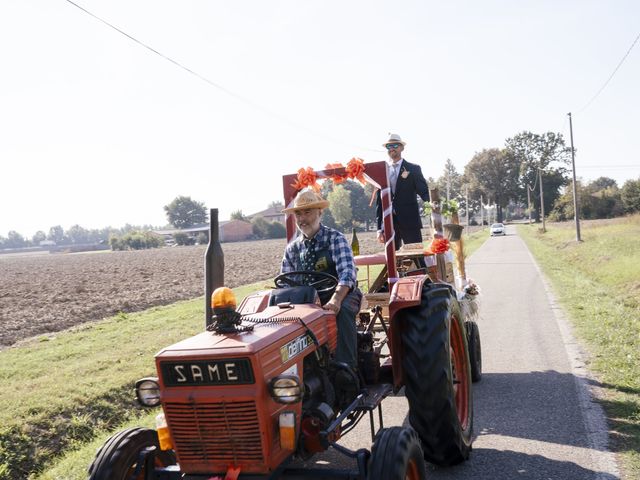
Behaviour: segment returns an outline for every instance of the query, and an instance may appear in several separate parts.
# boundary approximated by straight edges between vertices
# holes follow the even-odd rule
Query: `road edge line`
[[[597,468],[601,471],[596,472],[595,480],[610,480],[613,474],[617,479],[621,479],[615,454],[609,448],[609,430],[604,411],[593,386],[589,383],[597,383],[598,381],[588,368],[586,362],[589,356],[573,334],[573,327],[568,321],[564,310],[557,300],[552,288],[551,282],[541,268],[527,245],[523,242],[532,261],[539,274],[555,320],[561,334],[567,357],[573,375],[589,447],[600,454],[595,455]]]

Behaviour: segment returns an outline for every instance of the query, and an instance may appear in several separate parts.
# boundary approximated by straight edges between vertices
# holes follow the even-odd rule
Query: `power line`
[[[623,169],[630,168],[635,168],[640,169],[640,165],[588,165],[584,166],[581,166],[581,168],[588,168],[586,169],[593,168],[619,168]]]
[[[173,64],[178,67],[195,76],[209,85],[217,89],[255,109],[259,110],[267,115],[277,119],[282,122],[316,136],[332,142],[353,148],[374,152],[381,152],[379,150],[353,145],[312,130],[305,126],[290,120],[285,117],[230,90],[214,82],[177,61],[167,56],[117,27],[74,2],[70,0],[65,0],[70,4],[136,43]]]
[[[581,113],[589,107],[592,102],[596,99],[609,83],[618,70],[624,62],[640,38],[640,33],[639,33],[627,51],[611,74],[604,84],[602,86],[583,108],[578,111],[578,113]]]

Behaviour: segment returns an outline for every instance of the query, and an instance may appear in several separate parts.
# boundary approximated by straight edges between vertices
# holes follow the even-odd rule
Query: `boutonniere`
[[[409,176],[410,172],[404,168],[403,167],[401,174],[401,176],[404,180],[405,179]]]

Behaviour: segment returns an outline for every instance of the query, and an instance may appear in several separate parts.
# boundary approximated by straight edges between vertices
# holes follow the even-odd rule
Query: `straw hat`
[[[390,139],[383,144],[381,145],[385,148],[387,144],[398,143],[404,146],[407,144],[401,139],[401,137],[397,134],[390,134],[389,138]]]
[[[282,213],[292,213],[296,211],[308,209],[323,209],[329,206],[329,202],[321,197],[319,194],[311,190],[307,190],[299,193],[295,199],[293,207],[283,209]]]

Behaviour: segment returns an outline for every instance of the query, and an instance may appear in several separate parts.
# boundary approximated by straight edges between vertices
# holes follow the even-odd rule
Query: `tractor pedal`
[[[391,384],[383,383],[384,384],[370,385],[361,391],[365,394],[365,395],[360,403],[356,408],[356,410],[363,411],[371,411],[378,407],[384,398],[385,398],[393,391],[393,387]]]

